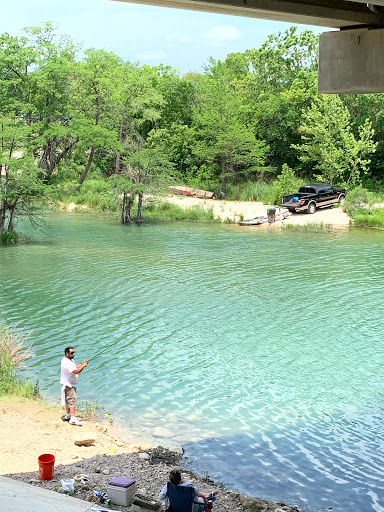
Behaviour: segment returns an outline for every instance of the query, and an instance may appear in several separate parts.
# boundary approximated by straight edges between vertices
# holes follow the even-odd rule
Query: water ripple
[[[332,506],[333,511],[383,512],[384,415],[381,371],[384,361],[383,331],[384,233],[353,230],[326,234],[251,231],[232,226],[185,224],[122,226],[112,218],[83,215],[61,215],[52,218],[53,230],[44,234],[38,244],[1,249],[0,295],[1,318],[30,330],[35,354],[24,373],[39,378],[44,392],[51,397],[59,395],[59,366],[64,346],[75,345],[78,361],[108,350],[92,361],[80,379],[80,397],[98,401],[139,435],[151,437],[156,427],[163,426],[169,433],[160,443],[184,443],[189,460],[201,471],[207,471],[239,491],[294,504],[307,511],[319,511]]]

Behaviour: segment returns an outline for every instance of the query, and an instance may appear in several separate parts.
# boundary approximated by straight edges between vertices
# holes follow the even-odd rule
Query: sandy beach
[[[210,199],[201,199],[192,197],[177,195],[169,195],[164,199],[183,208],[187,208],[198,205],[208,210],[212,208],[214,217],[224,222],[228,221],[236,223],[243,219],[248,219],[267,214],[267,205],[260,202],[251,202],[233,201]],[[350,218],[340,206],[339,208],[331,208],[319,209],[313,214],[308,214],[304,212],[295,213],[283,221],[284,224],[304,225],[305,224],[327,224],[336,227],[348,227],[350,224]],[[261,229],[275,228],[283,224],[279,222],[271,226],[266,224],[257,227],[256,229]],[[248,227],[245,229],[255,229],[254,227]]]

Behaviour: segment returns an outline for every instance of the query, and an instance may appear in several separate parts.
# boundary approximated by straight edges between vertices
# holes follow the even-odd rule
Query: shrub
[[[185,209],[166,201],[158,200],[159,201],[150,200],[144,204],[143,211],[143,215],[150,219],[173,220],[198,221],[205,222],[214,222],[213,212],[213,208],[206,209],[202,206],[199,205],[190,207]]]
[[[283,196],[297,192],[299,188],[302,184],[302,180],[296,177],[293,170],[285,163],[282,168],[282,172],[273,183],[273,196],[269,202],[273,204],[277,204],[281,203]]]
[[[370,209],[364,208],[361,208],[354,210],[353,217],[354,222],[356,226],[361,227],[371,227],[384,228],[384,208],[374,208]]]
[[[267,203],[269,199],[273,193],[273,186],[267,182],[261,181],[246,181],[248,182],[241,183],[234,185],[229,184],[227,187],[227,191],[226,198],[231,200],[248,201],[259,201]]]
[[[34,384],[27,380],[22,380],[17,374],[17,370],[22,364],[26,360],[31,357],[30,346],[25,344],[29,336],[21,337],[15,328],[8,328],[0,321],[0,395],[9,394],[14,394],[30,398],[40,396],[38,383]]]
[[[268,204],[277,204],[281,203],[283,195],[296,192],[302,184],[302,180],[296,177],[293,170],[286,164],[284,164],[281,173],[273,183],[259,180],[253,182],[249,181],[233,185],[229,184],[227,187],[226,199],[245,201],[259,201]]]
[[[346,212],[352,217],[359,211],[366,208],[370,206],[374,203],[374,194],[361,186],[360,186],[352,190],[347,193],[345,204]]]
[[[86,206],[91,209],[95,210],[110,211],[115,211],[119,209],[118,201],[109,183],[101,178],[96,178],[92,179],[87,179],[79,189],[78,183],[70,182],[61,183],[52,188],[51,199],[56,203],[61,202],[67,205],[71,203]]]
[[[4,231],[0,236],[0,244],[5,245],[10,245],[18,243],[19,239],[19,235],[18,233],[13,231],[12,232]]]

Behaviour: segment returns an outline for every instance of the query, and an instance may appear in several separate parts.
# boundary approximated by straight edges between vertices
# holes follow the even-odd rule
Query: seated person
[[[198,488],[190,482],[182,480],[180,471],[176,469],[170,470],[169,479],[174,485],[186,487],[192,487],[195,491],[195,495],[194,502],[192,510],[194,512],[202,512],[206,509],[207,499],[212,498],[216,495],[216,491],[212,492],[206,493],[199,492]],[[168,498],[168,494],[167,483],[162,489],[159,495],[159,499],[163,501]]]

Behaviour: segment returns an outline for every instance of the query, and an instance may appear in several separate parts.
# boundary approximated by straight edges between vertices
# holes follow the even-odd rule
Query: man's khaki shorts
[[[76,407],[77,400],[76,389],[77,388],[69,387],[65,387],[65,402],[68,407]]]

